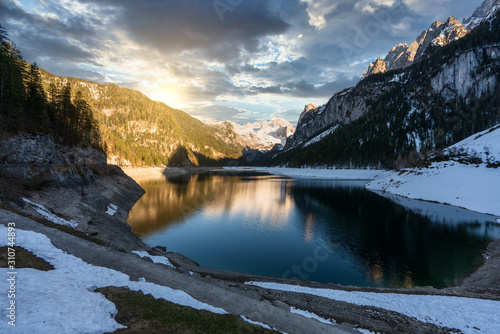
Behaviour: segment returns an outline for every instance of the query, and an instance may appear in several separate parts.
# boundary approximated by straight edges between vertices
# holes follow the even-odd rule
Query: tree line
[[[47,92],[44,90],[40,70],[36,64],[27,64],[23,59],[21,53],[8,38],[6,30],[0,25],[0,130],[11,132],[27,132],[35,134],[51,134],[67,145],[74,145],[86,141],[96,148],[101,148],[101,137],[98,123],[89,104],[84,100],[82,92],[78,90],[74,95],[69,83],[57,85],[51,84]]]

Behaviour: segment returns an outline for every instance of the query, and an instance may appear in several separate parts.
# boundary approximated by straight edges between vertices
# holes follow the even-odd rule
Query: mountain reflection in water
[[[182,253],[206,267],[264,275],[347,285],[370,286],[407,287],[427,285],[442,287],[456,284],[482,264],[481,254],[488,242],[500,238],[500,225],[492,217],[449,206],[380,195],[366,190],[363,181],[295,180],[273,176],[225,176],[194,175],[175,178],[145,178],[137,180],[147,193],[133,208],[128,221],[135,233],[151,246],[162,245],[169,251]]]

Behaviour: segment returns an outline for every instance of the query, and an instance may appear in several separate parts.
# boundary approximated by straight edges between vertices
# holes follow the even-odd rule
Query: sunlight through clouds
[[[222,22],[211,2],[203,0],[167,1],[60,0],[2,0],[0,4],[0,24],[5,27],[28,62],[35,62],[43,68],[55,74],[114,84],[138,90],[152,98],[182,109],[195,117],[243,122],[268,118],[279,109],[284,118],[293,123],[308,102],[323,104],[336,92],[356,84],[370,62],[387,53],[395,44],[409,43],[436,19],[445,20],[450,14],[460,18],[471,14],[482,0],[464,0],[435,2],[407,0],[340,0],[335,2],[327,0],[264,0],[244,1],[226,13]],[[392,20],[382,28],[384,32],[369,41],[368,47],[357,49],[353,60],[345,56],[344,46],[352,47],[357,34],[365,28],[367,22],[373,21],[378,10],[390,10]],[[249,104],[242,108],[249,100],[263,102]]]

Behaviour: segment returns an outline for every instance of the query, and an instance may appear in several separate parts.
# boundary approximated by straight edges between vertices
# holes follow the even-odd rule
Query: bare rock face
[[[370,104],[378,98],[379,96],[388,92],[395,86],[400,85],[394,82],[381,85],[376,84],[372,85],[362,83],[355,87],[344,90],[336,94],[323,106],[317,107],[313,104],[307,104],[304,111],[300,116],[295,133],[286,140],[285,150],[304,144],[313,137],[316,136],[338,124],[347,124],[358,119],[370,109]]]
[[[388,69],[391,70],[397,68],[403,68],[408,66],[409,59],[408,54],[409,46],[405,43],[401,44],[401,43],[394,47],[388,54],[385,58],[384,61]]]
[[[312,111],[317,111],[317,107],[315,103],[309,103],[311,104],[307,104],[304,108],[304,110],[299,117],[298,123],[297,124],[297,128],[298,126],[306,115],[307,114]]]
[[[444,46],[467,35],[468,31],[460,21],[454,17],[450,17],[446,22],[437,21],[433,23],[429,29],[422,32],[420,36],[415,39],[410,45],[404,44],[399,44],[392,48],[392,49],[383,60],[379,59],[375,62],[371,63],[362,78],[364,78],[372,74],[380,73],[384,73],[388,71],[402,69],[407,67],[420,59],[431,46]]]
[[[57,144],[52,136],[48,135],[36,135],[20,134],[20,135],[0,140],[0,159],[3,163],[14,164],[30,164],[34,163],[41,164],[70,165],[106,165],[106,155],[104,152],[95,150],[87,143],[81,143],[81,145],[70,147]]]
[[[1,174],[17,178],[33,185],[26,196],[33,202],[43,206],[56,215],[77,223],[76,229],[103,241],[110,246],[121,249],[134,250],[147,248],[140,239],[131,232],[130,227],[126,222],[129,210],[142,195],[144,191],[137,183],[127,176],[118,167],[106,165],[106,154],[84,143],[78,146],[71,147],[58,144],[51,135],[31,135],[21,133],[15,136],[4,136],[0,138],[0,144]],[[111,203],[118,208],[113,214],[106,213]],[[29,214],[36,214],[35,210]]]
[[[364,73],[362,78],[368,77],[369,75],[382,73],[386,73],[387,71],[386,63],[380,58],[378,58],[375,62],[371,63],[367,71]]]
[[[469,51],[458,56],[444,66],[441,71],[434,76],[431,81],[431,86],[435,93],[439,94],[447,102],[453,101],[460,97],[473,97],[480,98],[483,94],[494,91],[498,78],[493,68],[495,62],[500,61],[500,47],[495,46],[488,47]],[[487,61],[491,63],[486,66],[483,64]]]

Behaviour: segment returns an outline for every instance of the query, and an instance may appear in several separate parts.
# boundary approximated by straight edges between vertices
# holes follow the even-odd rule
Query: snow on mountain
[[[316,143],[327,137],[337,130],[339,127],[339,125],[337,125],[323,132],[317,136],[313,138],[304,144],[303,147],[305,147],[309,146],[314,143]]]
[[[464,20],[464,24],[466,28],[470,31],[477,27],[482,22],[487,20],[491,20],[495,13],[500,10],[500,0],[485,0],[482,5],[478,7],[472,15],[472,16]]]
[[[252,149],[267,150],[272,149],[276,144],[285,145],[287,138],[295,133],[295,128],[287,121],[281,118],[275,118],[270,121],[264,121],[261,123],[255,122],[242,125],[232,122],[212,121],[208,121],[205,123],[213,128],[219,128],[225,125],[229,124],[232,126],[233,130],[240,138],[240,143],[244,146]]]
[[[402,170],[398,172],[387,172],[367,185],[367,189],[398,195],[409,198],[444,203],[465,208],[471,210],[500,216],[500,126],[497,126],[472,136],[444,150],[443,155],[434,157],[434,161],[428,167]]]

